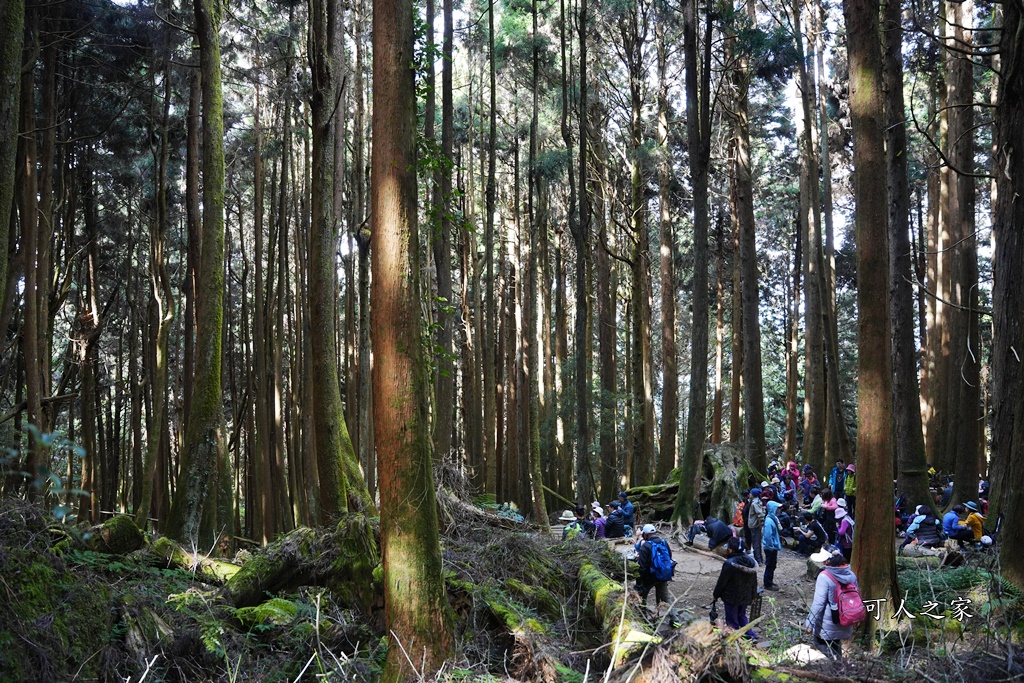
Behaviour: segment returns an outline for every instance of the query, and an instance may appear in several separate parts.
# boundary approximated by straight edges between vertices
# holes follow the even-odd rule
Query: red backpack
[[[833,600],[836,606],[832,611],[833,623],[843,626],[853,626],[866,619],[867,611],[856,584],[852,582],[843,586],[828,570],[823,571],[835,585]]]

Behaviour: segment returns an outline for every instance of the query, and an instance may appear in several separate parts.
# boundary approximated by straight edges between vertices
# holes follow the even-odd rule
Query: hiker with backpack
[[[758,565],[763,564],[762,545],[762,537],[766,511],[765,505],[767,501],[763,496],[762,488],[754,488],[751,492],[753,496],[750,506],[750,510],[747,521],[747,526],[750,531],[750,548],[753,552],[754,558]]]
[[[721,599],[725,606],[725,623],[733,629],[739,629],[748,624],[747,609],[757,596],[757,577],[754,561],[741,550],[740,538],[734,537],[727,541],[728,553],[713,592],[713,600]],[[750,629],[744,636],[755,641],[758,636]]]
[[[837,551],[832,552],[824,551],[811,557],[816,560],[824,559],[825,565],[816,577],[814,597],[805,625],[807,631],[813,635],[818,649],[831,658],[837,660],[842,658],[842,641],[852,638],[854,626],[866,618],[867,610],[859,593],[857,577],[850,568],[845,557]]]
[[[848,563],[852,557],[852,552],[854,529],[854,522],[847,512],[844,499],[839,500],[844,504],[836,508],[835,513],[835,518],[838,523],[837,536],[838,544],[843,555]]]
[[[672,552],[666,541],[657,535],[657,530],[652,524],[647,524],[642,527],[641,532],[643,540],[640,544],[636,558],[639,566],[639,575],[635,588],[640,598],[641,605],[646,609],[647,597],[651,589],[655,588],[656,604],[671,602],[667,585],[672,578],[676,562],[672,560]]]

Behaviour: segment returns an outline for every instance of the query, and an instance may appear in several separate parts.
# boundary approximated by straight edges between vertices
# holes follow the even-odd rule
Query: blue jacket
[[[635,506],[630,501],[626,500],[621,504],[621,509],[625,517],[625,524],[629,526],[635,526]]]
[[[942,524],[944,533],[948,536],[953,536],[957,533],[957,529],[959,525],[959,517],[957,513],[951,510],[944,515]]]
[[[764,525],[762,539],[762,546],[764,550],[781,550],[781,544],[779,530],[781,525],[776,514],[781,505],[780,503],[773,501],[769,501],[767,505],[767,513]]]

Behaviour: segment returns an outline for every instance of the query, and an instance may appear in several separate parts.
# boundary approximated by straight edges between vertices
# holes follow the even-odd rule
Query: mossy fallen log
[[[519,521],[488,512],[462,500],[444,488],[439,487],[436,494],[441,528],[448,533],[455,533],[467,527],[489,527],[521,532],[525,531],[534,532],[539,531],[539,526],[528,522]]]
[[[116,515],[101,524],[92,527],[84,537],[84,545],[90,550],[112,554],[124,555],[143,548],[146,542],[144,534],[128,515]]]
[[[562,617],[562,600],[553,593],[540,585],[529,585],[517,578],[508,578],[504,584],[513,594],[518,596],[528,604],[532,605],[541,613],[553,619],[558,619]]]
[[[328,587],[340,602],[358,607],[370,614],[380,605],[380,587],[374,578],[373,571],[380,561],[375,533],[366,516],[361,514],[345,516],[331,531],[319,531],[305,527],[297,528],[252,556],[225,584],[225,596],[236,608],[253,606],[262,602],[267,594],[291,590],[303,585],[322,585]]]
[[[658,639],[652,634],[649,626],[637,616],[634,610],[628,603],[628,592],[622,584],[606,576],[600,569],[590,562],[584,562],[579,569],[578,578],[583,589],[589,596],[593,603],[596,616],[600,623],[605,642],[611,646],[611,659],[616,666],[622,663],[631,651],[639,645],[654,642]]]
[[[222,585],[230,579],[240,570],[239,566],[229,562],[212,558],[185,550],[175,542],[168,538],[163,537],[156,540],[150,548],[150,553],[156,556],[168,567],[174,567],[186,570],[196,575],[204,582],[216,585]]]
[[[736,505],[740,500],[739,491],[746,486],[749,478],[759,479],[762,475],[754,469],[744,455],[743,444],[739,443],[710,444],[705,447],[700,496],[701,507],[709,514],[725,521],[731,520]],[[666,484],[629,488],[627,494],[638,510],[639,517],[644,523],[670,519],[674,510],[678,489],[679,470],[674,470]],[[704,517],[703,513],[696,518]]]
[[[692,680],[696,674],[698,680],[746,682],[752,680],[751,668],[743,645],[719,634],[706,620],[695,620],[662,643],[655,643],[637,651],[628,661],[622,663],[604,679],[610,683],[661,683],[665,681]]]

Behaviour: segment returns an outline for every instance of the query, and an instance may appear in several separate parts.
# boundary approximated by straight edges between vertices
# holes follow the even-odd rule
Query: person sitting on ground
[[[846,465],[842,458],[836,459],[836,466],[830,471],[828,485],[831,490],[836,497],[840,498],[845,495],[844,486],[846,475]]]
[[[782,537],[793,537],[793,522],[791,514],[790,516],[791,503],[785,500],[776,511],[776,515],[779,525],[779,535]]]
[[[907,529],[905,539],[899,548],[901,549],[909,545],[914,544],[925,547],[934,547],[942,544],[944,540],[940,521],[935,517],[930,508],[924,505],[917,505],[915,511],[915,515]]]
[[[791,478],[795,486],[798,485],[801,477],[801,472],[800,468],[795,461],[788,461],[785,470],[783,470],[784,474],[788,474]]]
[[[613,501],[608,505],[610,511],[606,519],[605,528],[605,537],[611,539],[616,538],[623,538],[625,535],[625,516],[618,501]]]
[[[647,598],[651,588],[655,588],[656,604],[667,604],[671,602],[668,590],[668,580],[659,580],[654,576],[652,556],[655,544],[664,544],[668,551],[670,561],[672,556],[671,549],[665,541],[657,535],[657,530],[652,524],[646,524],[641,528],[642,541],[638,550],[637,559],[639,567],[639,575],[635,588],[640,597],[641,606],[646,608]]]
[[[973,531],[973,540],[979,542],[984,534],[983,527],[984,518],[978,505],[974,501],[970,501],[965,504],[965,507],[969,513],[964,525]]]
[[[590,516],[590,520],[595,526],[595,531],[594,538],[598,539],[602,539],[606,538],[605,530],[606,520],[603,513],[603,509],[598,501],[591,502]]]
[[[559,518],[559,521],[563,523],[562,540],[574,538],[582,531],[581,525],[577,522],[577,518],[573,511],[566,509]]]
[[[788,471],[782,476],[781,489],[783,499],[791,500],[795,500],[797,488],[796,484],[792,475]]]
[[[764,502],[773,501],[778,501],[779,497],[777,488],[767,481],[763,481],[761,484],[762,492],[760,497]]]
[[[836,534],[836,540],[843,556],[848,563],[851,560],[854,534],[854,523],[846,511],[845,507],[837,507],[834,514],[838,527]]]
[[[634,504],[628,500],[627,493],[623,491],[618,494],[618,500],[621,506],[622,511],[625,518],[625,524],[626,526],[635,528],[637,523]]]
[[[781,549],[780,524],[777,513],[781,506],[779,502],[771,501],[767,503],[767,511],[763,534],[763,546],[765,561],[764,586],[766,590],[778,590],[774,581],[774,573],[777,565],[778,553]]]
[[[833,619],[833,610],[837,609],[834,603],[837,583],[844,587],[850,584],[858,585],[857,577],[851,570],[845,557],[840,552],[834,552],[824,557],[825,565],[816,578],[814,595],[809,614],[805,622],[806,631],[814,636],[816,647],[829,657],[838,661],[842,656],[842,641],[852,638],[854,626],[842,626]]]
[[[757,578],[754,560],[741,551],[739,538],[733,537],[728,539],[726,546],[728,553],[713,591],[713,600],[721,599],[724,603],[726,624],[733,629],[740,629],[748,624],[747,608],[757,596]],[[755,641],[757,637],[752,630],[748,630],[744,636]]]
[[[803,491],[805,499],[812,498],[815,493],[812,489],[816,486],[820,491],[820,485],[811,465],[808,464],[804,466],[800,486]]]
[[[820,551],[822,547],[827,541],[827,535],[821,525],[810,511],[805,511],[803,514],[804,525],[795,529],[795,536],[798,541],[796,551],[805,556],[809,556]]]
[[[696,521],[690,528],[687,534],[687,539],[684,545],[693,546],[693,540],[698,532],[705,532],[709,537],[709,542],[708,546],[709,550],[716,550],[719,554],[724,556],[725,544],[733,535],[729,526],[713,516],[708,516],[704,521]]]
[[[959,516],[966,511],[965,505],[957,504],[944,515],[942,523],[943,531],[948,539],[955,540],[962,546],[965,541],[974,541],[974,534],[972,530],[959,520]]]
[[[593,521],[588,516],[586,508],[581,505],[575,507],[574,514],[577,522],[584,535],[590,538],[595,538],[596,534],[596,527]]]

